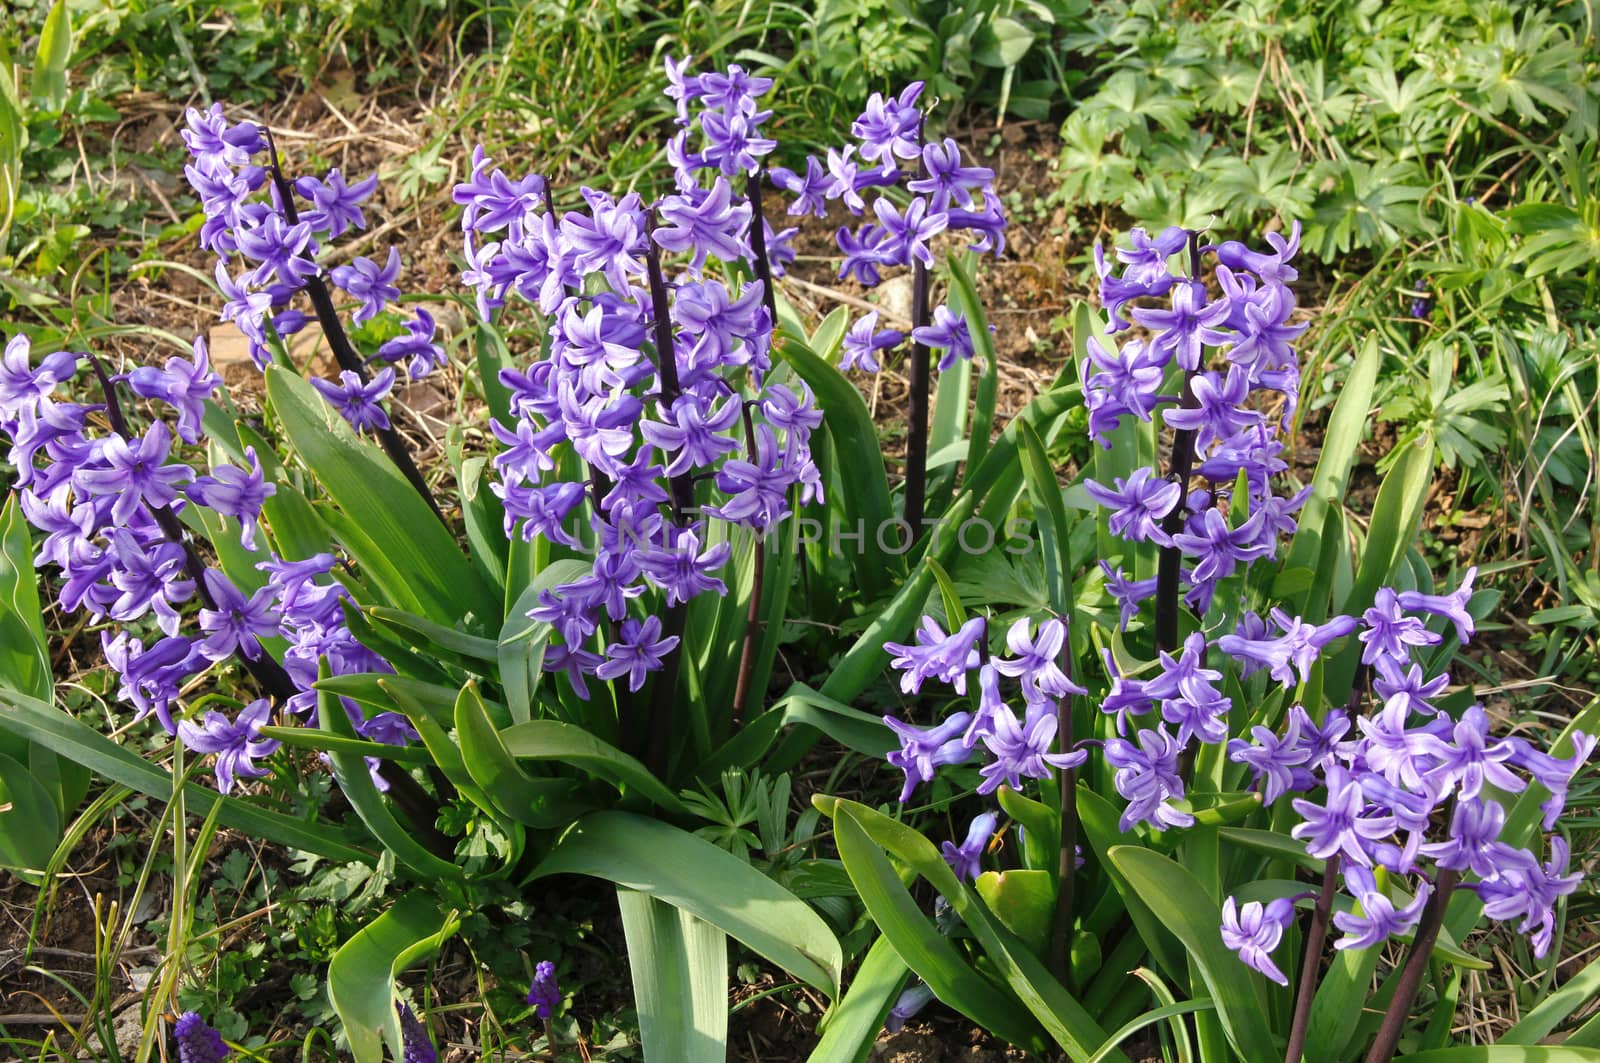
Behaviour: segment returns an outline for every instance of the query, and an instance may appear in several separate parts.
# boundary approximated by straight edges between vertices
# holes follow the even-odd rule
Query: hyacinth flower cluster
[[[1337,949],[1368,948],[1421,929],[1463,879],[1483,902],[1485,914],[1525,933],[1541,958],[1551,946],[1557,902],[1578,884],[1562,836],[1551,834],[1540,852],[1501,841],[1510,801],[1535,781],[1550,794],[1541,806],[1546,831],[1555,826],[1573,779],[1597,743],[1577,732],[1572,754],[1558,759],[1521,737],[1496,738],[1481,704],[1449,712],[1439,704],[1452,679],[1426,666],[1447,638],[1465,646],[1476,628],[1469,606],[1476,569],[1449,595],[1383,586],[1360,615],[1336,615],[1314,624],[1263,599],[1245,578],[1252,567],[1277,557],[1308,491],[1280,494],[1286,433],[1298,391],[1291,265],[1299,234],[1269,235],[1265,253],[1231,241],[1206,248],[1195,233],[1173,228],[1154,237],[1135,230],[1131,247],[1097,255],[1110,337],[1089,339],[1084,391],[1093,441],[1109,446],[1118,427],[1159,418],[1175,435],[1167,473],[1144,467],[1112,482],[1084,484],[1124,550],[1099,562],[1125,640],[1153,634],[1156,660],[1141,668],[1107,648],[1102,682],[1073,682],[1065,618],[1015,621],[996,647],[981,616],[948,633],[930,616],[911,645],[887,644],[906,694],[932,679],[974,704],[928,728],[885,717],[901,741],[887,760],[905,774],[903,802],[944,767],[980,761],[979,794],[1065,777],[1099,749],[1123,804],[1119,825],[1124,833],[1168,832],[1197,822],[1188,791],[1197,750],[1208,746],[1242,770],[1257,801],[1292,814],[1284,828],[1327,868],[1325,893],[1341,887],[1351,903],[1333,915]],[[1223,907],[1222,938],[1245,963],[1277,982],[1289,980],[1271,958],[1304,895],[1267,902],[1229,897]],[[1309,708],[1299,703],[1317,667],[1352,647],[1360,653],[1360,674],[1349,705]],[[945,842],[945,858],[963,879],[975,878],[998,818],[986,811],[961,845]],[[1095,735],[1068,735],[1072,696],[1090,696],[1099,709]],[[1242,683],[1280,687],[1284,695],[1241,706],[1226,692]],[[1153,550],[1156,574],[1140,579],[1121,568]],[[1189,606],[1188,636],[1177,639],[1180,600]],[[1145,334],[1114,343],[1137,322]],[[1211,284],[1201,274],[1207,255],[1215,265]]]
[[[0,367],[0,436],[9,442],[5,460],[16,470],[15,490],[25,519],[42,535],[34,562],[58,570],[58,606],[98,624],[105,660],[119,677],[118,697],[142,719],[151,716],[193,752],[213,755],[218,788],[229,793],[239,781],[267,774],[260,762],[279,746],[260,732],[278,714],[315,723],[319,661],[326,661],[333,674],[391,672],[387,662],[356,640],[345,620],[346,588],[335,579],[332,554],[284,560],[257,535],[263,505],[276,491],[253,448],[244,448],[244,465],[220,463],[204,474],[179,460],[174,448],[198,443],[205,402],[221,387],[202,340],[195,340],[193,355],[112,377],[93,354],[57,351],[33,363],[29,339],[20,333],[8,340]],[[230,715],[212,708],[199,720],[180,719],[175,711],[214,666],[234,659],[253,677],[263,696]],[[259,577],[245,587],[202,558],[182,519],[190,506],[225,525],[254,560]],[[404,717],[391,712],[365,716],[356,702],[342,702],[359,734],[373,741],[403,745],[417,737]],[[105,401],[79,404],[56,395],[88,366]],[[133,424],[131,399],[139,399],[152,416],[142,430]],[[373,779],[384,789],[389,783],[372,759]],[[283,641],[281,660],[265,647]]]
[[[977,350],[968,320],[957,306],[946,304],[930,309],[929,270],[936,262],[934,243],[942,234],[965,238],[969,250],[998,256],[1004,252],[1007,222],[988,167],[967,164],[955,139],[931,141],[924,136],[924,114],[918,106],[925,84],[915,81],[893,97],[874,92],[851,128],[851,141],[827,150],[824,159],[808,155],[802,172],[774,168],[771,180],[792,196],[788,214],[827,217],[830,203],[839,203],[859,221],[839,227],[835,238],[842,256],[839,274],[870,288],[880,285],[887,270],[910,269],[912,280],[905,518],[914,529],[921,529],[927,440],[930,352],[938,349],[940,373],[972,360]],[[855,320],[842,339],[840,368],[878,373],[887,355],[904,344],[908,335],[897,328],[879,328],[879,312],[873,309]]]
[[[761,214],[762,160],[775,145],[761,133],[760,99],[772,85],[739,69],[691,76],[670,59],[667,64],[680,127],[669,146],[676,189],[654,203],[584,187],[580,202],[558,211],[541,176],[508,177],[479,147],[469,178],[453,191],[463,210],[465,282],[475,290],[480,313],[492,321],[513,301],[534,307],[545,323],[546,352],[499,377],[511,394],[509,420],[491,425],[503,447],[493,460],[507,535],[582,550],[593,562],[585,576],[546,591],[530,615],[554,626],[544,668],[564,675],[584,698],[589,677],[625,681],[632,692],[675,660],[685,603],[707,592],[725,594],[731,535],[743,531],[762,537],[822,490],[808,441],[822,417],[807,386],[771,372],[776,297],[772,287],[788,252]],[[642,596],[658,593],[665,609],[647,610]]]
[[[398,366],[415,381],[448,364],[432,315],[420,306],[407,316],[399,311],[400,249],[390,245],[381,263],[364,255],[330,268],[322,263],[338,239],[367,229],[362,205],[378,187],[375,173],[353,184],[335,167],[319,178],[307,175],[292,180],[285,174],[268,130],[248,121],[229,123],[218,103],[205,110],[189,109],[182,135],[192,157],[184,170],[206,216],[199,233],[200,247],[217,255],[215,278],[225,302],[221,320],[232,323],[248,342],[251,359],[259,370],[276,361],[294,368],[286,343],[315,319],[339,369],[337,380],[315,379],[312,384],[355,429],[374,432],[395,463],[430,504],[434,503],[423,479],[381,405],[395,387]],[[334,293],[341,293],[355,325],[364,326],[371,350],[360,351],[345,328]]]

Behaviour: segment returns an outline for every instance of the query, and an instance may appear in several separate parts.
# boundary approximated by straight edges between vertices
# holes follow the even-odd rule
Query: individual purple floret
[[[1333,924],[1346,935],[1335,942],[1335,949],[1368,948],[1394,936],[1405,934],[1415,927],[1433,888],[1427,883],[1422,883],[1412,901],[1401,908],[1396,908],[1388,896],[1377,888],[1372,871],[1358,864],[1345,866],[1345,883],[1361,908],[1360,912],[1334,912]]]
[[[220,1063],[233,1055],[219,1033],[204,1022],[197,1013],[191,1011],[181,1014],[174,1025],[173,1033],[177,1048],[179,1063]]]
[[[395,371],[391,368],[385,368],[364,384],[357,373],[349,370],[341,370],[339,384],[313,377],[311,383],[355,430],[388,430],[391,426],[388,416],[380,404],[390,393],[395,382]]]
[[[942,305],[933,310],[933,324],[912,330],[912,341],[944,352],[936,366],[942,372],[948,371],[959,361],[972,361],[976,348],[965,316]]]
[[[256,551],[254,535],[265,500],[276,493],[276,485],[266,481],[263,469],[253,446],[245,446],[244,453],[249,468],[223,464],[214,466],[210,474],[197,477],[186,489],[187,496],[194,502],[239,521],[241,526],[241,544],[247,550]]]
[[[878,372],[882,368],[877,357],[879,352],[893,349],[903,341],[904,333],[895,329],[876,330],[879,312],[875,310],[861,316],[847,331],[842,341],[839,368],[843,370],[861,369],[870,372]]]
[[[659,617],[650,616],[642,622],[631,619],[623,621],[618,641],[608,646],[606,650],[607,660],[597,668],[596,675],[606,681],[628,675],[630,691],[637,691],[643,686],[647,673],[663,668],[663,659],[680,641],[677,635],[662,637],[662,625]]]
[[[972,881],[976,879],[981,870],[981,859],[997,827],[999,818],[997,813],[987,812],[974,817],[969,826],[964,840],[959,846],[949,841],[943,842],[941,848],[945,860],[961,880]]]
[[[1222,904],[1222,940],[1228,948],[1238,953],[1245,964],[1281,985],[1288,985],[1288,978],[1272,960],[1270,955],[1278,946],[1285,930],[1293,918],[1294,902],[1289,898],[1278,898],[1264,905],[1258,901],[1250,901],[1239,907],[1234,897],[1228,896]]]
[[[1160,524],[1179,502],[1183,493],[1180,484],[1158,478],[1150,467],[1139,467],[1127,479],[1116,478],[1112,489],[1092,480],[1084,481],[1085,491],[1099,504],[1113,511],[1109,519],[1109,527],[1113,534],[1131,542],[1152,542],[1162,546],[1169,545],[1171,541]]]
[[[933,990],[924,983],[919,981],[902,992],[886,1018],[884,1029],[886,1033],[895,1033],[904,1027],[905,1023],[918,1014],[927,1004],[936,999]]]
[[[1466,609],[1472,594],[1472,586],[1478,570],[1475,565],[1467,570],[1460,588],[1448,595],[1438,596],[1412,591],[1402,591],[1397,596],[1398,605],[1403,609],[1424,612],[1448,619],[1455,628],[1459,641],[1464,645],[1470,640],[1475,630],[1475,620]]]
[[[546,960],[538,962],[527,998],[527,1004],[534,1006],[537,1017],[542,1020],[548,1020],[561,1005],[563,999],[556,977],[556,968],[554,962]]]
[[[265,777],[268,770],[254,763],[279,749],[279,740],[260,738],[259,729],[271,720],[272,706],[268,699],[259,699],[244,707],[232,721],[219,711],[207,711],[203,727],[187,720],[178,722],[176,731],[186,747],[196,753],[216,755],[214,769],[220,793],[227,794],[232,791],[236,779]]]
[[[918,693],[925,679],[932,678],[952,686],[958,694],[965,694],[967,672],[978,665],[976,644],[985,634],[985,619],[980,616],[967,621],[959,630],[948,635],[932,617],[925,616],[913,645],[886,643],[884,649],[893,655],[891,666],[902,671],[901,690],[906,693]]]

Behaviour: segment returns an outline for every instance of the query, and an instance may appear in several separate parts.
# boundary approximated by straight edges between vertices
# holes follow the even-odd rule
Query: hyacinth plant
[[[916,168],[901,166],[921,132],[915,90],[874,102],[839,155],[872,161],[818,182],[765,171],[760,98],[770,83],[739,70],[695,76],[672,64],[674,192],[653,203],[587,188],[566,204],[537,176],[510,177],[480,149],[460,187],[464,285],[482,320],[463,338],[469,385],[489,409],[486,426],[456,425],[445,439],[449,467],[424,474],[400,428],[399,384],[452,368],[451,353],[426,308],[401,300],[399,248],[341,261],[338,241],[363,231],[374,180],[292,174],[266,130],[213,108],[189,113],[184,138],[226,320],[244,336],[265,383],[261,415],[241,415],[211,367],[205,341],[157,366],[115,367],[89,351],[35,352],[26,333],[7,337],[0,377],[0,422],[14,484],[0,519],[0,771],[10,802],[0,813],[0,859],[32,875],[50,867],[91,772],[262,838],[329,860],[390,866],[419,884],[335,954],[327,989],[358,1063],[401,1051],[404,1030],[392,1002],[392,973],[436,950],[468,913],[495,906],[542,876],[578,872],[616,883],[650,1058],[719,1059],[725,1036],[728,935],[827,995],[837,994],[843,961],[837,930],[802,900],[849,892],[827,861],[786,861],[783,882],[696,835],[695,795],[727,770],[790,764],[823,733],[874,755],[886,748],[882,724],[848,705],[882,670],[884,641],[907,638],[967,522],[1009,514],[1022,490],[1022,433],[1056,434],[1076,389],[1052,387],[993,439],[994,364],[966,258],[946,261],[951,310],[930,318],[923,340],[957,349],[941,378],[929,444],[967,457],[918,505],[940,519],[930,536],[894,500],[866,404],[835,362],[850,366],[842,312],[809,334],[776,293],[786,237],[763,217],[762,192],[792,191],[797,212],[872,192],[877,222],[858,231],[852,269],[927,268],[930,238],[997,249],[1002,225],[984,172],[961,167],[953,144],[927,144]],[[56,706],[35,570],[50,573],[61,612],[81,615],[99,639],[117,697],[170,741],[148,758]],[[830,624],[868,613],[865,635],[817,649],[833,666],[823,686],[768,694],[782,619],[798,613]],[[263,794],[321,763],[331,768],[351,811],[339,820],[290,815]],[[291,340],[310,329],[334,357],[327,379]],[[194,784],[195,769],[210,768],[217,791]]]
[[[939,805],[972,793],[968,825],[940,847],[906,824],[854,801],[817,799],[834,820],[839,854],[888,947],[849,992],[896,1024],[935,997],[1005,1039],[1037,1050],[1053,1044],[1075,1060],[1117,1058],[1119,1043],[1140,1027],[1163,1023],[1165,1050],[1181,1060],[1389,1060],[1399,1047],[1447,1050],[1462,973],[1485,966],[1458,944],[1485,920],[1507,925],[1543,959],[1578,881],[1560,823],[1568,789],[1595,749],[1600,703],[1587,709],[1548,749],[1521,736],[1498,736],[1484,705],[1446,669],[1495,598],[1474,588],[1475,568],[1436,583],[1412,545],[1432,464],[1428,440],[1402,454],[1380,489],[1365,535],[1352,536],[1339,505],[1367,417],[1380,354],[1375,343],[1363,350],[1335,407],[1311,484],[1288,483],[1290,434],[1300,390],[1292,287],[1299,232],[1268,234],[1266,251],[1175,228],[1096,256],[1108,329],[1078,312],[1078,363],[1094,458],[1063,494],[1038,439],[1029,443],[1031,495],[1058,551],[1046,602],[965,600],[951,584],[911,641],[888,644],[903,690],[933,717],[884,718],[898,740],[886,760],[903,774],[902,804],[930,788]],[[1583,1003],[1582,991],[1559,994],[1524,1017],[1501,1042],[1506,1059],[1544,1038]],[[926,878],[938,895],[932,920],[920,912],[896,867]],[[1593,1059],[1600,1030],[1592,1022],[1550,1058]],[[1480,1059],[1467,1047],[1436,1058]]]

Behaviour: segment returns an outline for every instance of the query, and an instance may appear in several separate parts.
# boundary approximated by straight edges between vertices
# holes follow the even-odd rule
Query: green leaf
[[[334,775],[347,799],[363,822],[378,840],[393,853],[397,861],[427,880],[431,878],[459,879],[464,876],[461,868],[429,851],[416,837],[416,827],[432,828],[432,824],[404,825],[395,818],[384,795],[378,791],[363,756],[342,745],[327,751]],[[339,738],[354,740],[359,738],[347,713],[334,695],[318,690],[318,723],[321,730]],[[324,662],[322,669],[325,679],[328,666]]]
[[[1156,962],[1174,979],[1183,976],[1182,953],[1171,929],[1162,923],[1119,869],[1109,858],[1109,850],[1123,838],[1117,811],[1106,799],[1080,782],[1077,798],[1080,820],[1086,841],[1122,899],[1130,919]]]
[[[975,278],[977,254],[968,252],[958,257],[946,258],[950,281],[949,299],[954,309],[966,318],[974,345],[974,363],[981,358],[984,364],[983,375],[979,381],[969,434],[966,467],[968,478],[981,463],[988,449],[993,428],[998,395],[998,363],[981,298],[978,294]]]
[[[1033,32],[1017,20],[1003,16],[996,16],[984,23],[973,36],[973,61],[986,66],[1001,68],[1013,66],[1020,62],[1032,46],[1035,38]]]
[[[597,812],[584,817],[566,834],[534,872],[533,879],[561,873],[591,875],[646,894],[679,908],[722,930],[768,960],[833,998],[838,995],[843,963],[842,951],[836,936],[809,906],[746,862],[704,840],[676,827],[626,812]]]
[[[1576,975],[1567,980],[1561,987],[1550,994],[1502,1035],[1498,1043],[1502,1045],[1533,1045],[1546,1037],[1575,1011],[1586,1004],[1600,997],[1600,959],[1592,960]]]
[[[664,810],[679,815],[690,816],[690,810],[639,761],[574,725],[554,720],[538,720],[514,725],[500,732],[499,736],[506,750],[513,758],[557,761],[578,767],[611,782],[623,790],[636,792]]]
[[[294,449],[353,527],[360,530],[366,542],[347,545],[363,567],[390,568],[403,574],[406,586],[430,619],[450,625],[469,616],[481,619],[501,616],[499,599],[425,502],[378,447],[358,437],[338,413],[301,378],[278,367],[269,367],[266,374],[267,396]]]
[[[1346,1058],[1371,989],[1372,979],[1382,952],[1382,948],[1369,948],[1338,950],[1331,961],[1313,1000],[1307,1031],[1305,1054],[1306,1063],[1336,1063]]]
[[[644,1058],[700,1063],[724,1063],[727,1057],[728,994],[727,941],[725,933],[684,911],[642,892],[619,887],[617,894],[623,922]]]
[[[1280,589],[1292,573],[1304,569],[1316,574],[1325,515],[1330,507],[1342,504],[1361,440],[1366,432],[1382,355],[1376,334],[1371,334],[1363,345],[1344,381],[1330,418],[1312,481],[1312,489],[1299,516],[1298,528],[1292,540],[1286,560],[1274,585],[1274,593],[1280,595],[1292,593],[1292,600],[1303,610],[1309,601],[1319,610],[1323,605],[1311,591],[1314,581],[1307,581],[1303,592]]]
[[[0,689],[0,728],[34,742],[106,779],[164,802],[172,795],[172,775],[51,704]],[[246,834],[340,862],[374,863],[373,853],[351,845],[342,833],[320,823],[276,813],[198,786],[185,789],[189,813],[207,816],[215,803],[222,803],[219,821]]]
[[[1177,935],[1217,1003],[1219,1016],[1235,1051],[1247,1061],[1277,1061],[1283,1052],[1268,1022],[1261,993],[1261,976],[1252,972],[1221,942],[1221,911],[1194,876],[1174,861],[1142,847],[1123,845],[1109,849],[1109,859],[1158,919]]]
[[[1189,1013],[1214,1009],[1216,1003],[1209,999],[1190,1001],[1176,1002],[1153,1009],[1126,1023],[1107,1039],[1106,1043],[1091,1058],[1089,1063],[1101,1063],[1111,1051],[1115,1049],[1134,1033],[1156,1023]]]
[[[42,870],[47,867],[61,837],[61,815],[51,794],[24,765],[0,753],[0,866],[17,870]]]
[[[820,1025],[821,1037],[808,1058],[808,1063],[865,1063],[887,1018],[907,980],[910,972],[886,937],[880,936],[875,940],[844,994],[824,1015]]]
[[[383,1045],[387,1042],[392,1059],[400,1059],[404,1052],[394,993],[394,978],[401,971],[436,951],[460,924],[453,913],[443,917],[425,893],[410,891],[338,949],[329,965],[328,986],[330,1002],[343,1023],[355,1063],[383,1063]]]
[[[854,802],[828,799],[821,803],[831,807],[837,831],[841,826],[841,817],[854,819],[871,839],[921,875],[948,901],[973,934],[1014,995],[1073,1060],[1085,1060],[1104,1039],[1104,1031],[1023,942],[995,920],[977,894],[959,881],[940,853],[920,832],[875,810]]]
[[[1044,869],[1014,869],[1006,871],[983,871],[973,886],[1002,924],[1042,959],[1047,956],[1056,897],[1056,890],[1051,872]]]
[[[532,690],[541,672],[543,658],[551,629],[547,623],[532,620],[528,614],[536,607],[539,594],[556,586],[574,582],[590,572],[591,566],[586,562],[575,559],[564,559],[553,562],[542,569],[517,593],[517,599],[508,611],[498,638],[497,659],[501,683],[513,723],[527,722],[532,716]]]
[[[1061,489],[1049,460],[1043,443],[1032,427],[1023,424],[1020,428],[1025,483],[1038,520],[1046,578],[1046,590],[1052,609],[1058,616],[1070,618],[1073,610],[1071,583],[1072,575],[1068,537],[1070,532]]]
[[[18,495],[11,492],[0,512],[0,684],[43,701],[51,700],[54,687],[35,568],[29,527],[21,511]]]
[[[405,639],[422,650],[431,646],[446,649],[465,657],[492,663],[498,662],[499,644],[494,640],[471,635],[401,610],[380,606],[372,606],[364,611],[378,623],[407,634]]]
[[[572,780],[534,779],[523,772],[505,746],[500,733],[491,720],[475,684],[470,682],[460,691],[455,708],[456,735],[468,773],[504,814],[526,825],[544,829],[564,828],[589,809],[577,801],[577,789]]]
[[[64,109],[67,93],[67,68],[73,45],[73,33],[67,0],[56,0],[43,26],[31,77],[31,93],[49,113],[58,114]]]
[[[1042,1029],[1022,1005],[974,971],[918,907],[878,845],[847,811],[834,813],[836,843],[845,868],[872,919],[906,965],[926,982],[941,1002],[957,1010],[989,1032],[1014,1044],[1041,1051],[1045,1043]]]

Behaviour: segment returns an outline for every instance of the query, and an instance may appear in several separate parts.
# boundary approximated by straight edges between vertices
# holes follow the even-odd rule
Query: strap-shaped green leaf
[[[649,895],[685,911],[725,932],[768,960],[833,998],[838,994],[843,962],[841,946],[825,922],[804,902],[746,862],[696,836],[666,823],[625,812],[598,812],[585,816],[566,834],[535,871],[533,879],[564,873],[594,876]]]
[[[880,846],[846,810],[835,812],[835,839],[841,859],[872,919],[906,965],[919,975],[943,1003],[957,1010],[993,1034],[1034,1051],[1042,1051],[1047,1043],[1039,1024],[1016,999],[973,970],[954,947],[925,916],[899,879]]]
[[[346,797],[366,826],[379,841],[393,853],[397,861],[425,878],[459,879],[463,877],[463,869],[430,851],[417,839],[415,829],[398,821],[390,809],[388,801],[374,783],[363,755],[352,751],[346,743],[340,743],[327,751],[334,775]],[[337,698],[328,692],[318,690],[318,723],[320,729],[335,737],[350,741],[358,738],[348,714]]]
[[[1281,1038],[1275,1038],[1266,1015],[1258,979],[1221,941],[1221,910],[1189,872],[1175,861],[1142,847],[1125,845],[1110,848],[1108,858],[1159,920],[1176,934],[1218,1005],[1218,1012],[1233,1049],[1246,1061],[1274,1061],[1282,1058]]]
[[[534,779],[521,769],[504,744],[501,733],[490,719],[475,684],[469,682],[458,695],[455,710],[456,737],[468,773],[504,814],[525,825],[543,829],[565,828],[591,807],[579,802],[576,781],[564,779]]]
[[[1325,617],[1326,602],[1316,602],[1315,585],[1326,513],[1333,507],[1342,505],[1359,445],[1366,432],[1382,353],[1375,333],[1364,343],[1344,381],[1328,423],[1312,482],[1312,489],[1299,515],[1297,529],[1274,587],[1274,595],[1289,593],[1284,589],[1299,578],[1296,570],[1305,570],[1304,588],[1290,594],[1298,615],[1304,613],[1308,602],[1316,613],[1307,618],[1317,623]],[[1328,587],[1320,588],[1325,596]]]
[[[961,883],[940,853],[920,832],[856,801],[823,801],[825,812],[831,807],[837,831],[841,818],[853,818],[875,842],[921,875],[947,900],[969,928],[1013,994],[1074,1061],[1086,1060],[1106,1038],[1098,1023],[1032,953],[1025,944],[999,922],[972,889]],[[1118,1063],[1125,1063],[1119,1052]]]
[[[25,766],[8,756],[0,754],[0,866],[18,870],[41,870],[46,867],[60,839],[61,831],[60,813],[50,793]]]
[[[401,1060],[404,1050],[393,985],[398,973],[436,951],[460,924],[452,912],[443,916],[425,893],[410,892],[339,948],[330,963],[328,974],[329,999],[343,1024],[355,1063],[383,1063],[383,1046],[387,1042],[392,1060]]]
[[[909,970],[887,938],[880,935],[873,943],[842,997],[824,1015],[820,1025],[820,1039],[808,1058],[808,1063],[864,1063],[870,1053],[883,1026],[910,974]]]
[[[0,629],[0,684],[41,700],[50,700],[53,684],[29,527],[21,511],[18,494],[10,493],[0,511],[0,618],[5,618],[5,627]]]
[[[814,392],[837,451],[845,519],[853,532],[858,522],[865,534],[851,560],[865,599],[874,600],[888,590],[890,575],[902,569],[901,561],[883,551],[878,543],[879,531],[887,528],[894,517],[887,474],[883,463],[875,425],[859,389],[835,367],[819,357],[807,345],[789,337],[776,350]]]
[[[1548,1046],[1495,1044],[1497,1045],[1465,1045],[1424,1052],[1398,1057],[1402,1063],[1600,1063],[1600,1048],[1574,1047],[1567,1045]]]
[[[724,1063],[727,1057],[728,1005],[727,937],[721,930],[648,894],[621,887],[616,890],[624,928],[644,1057],[649,1060],[669,1060],[684,1063]]]
[[[351,527],[359,529],[381,557],[401,573],[423,609],[417,610],[442,623],[453,623],[469,615],[481,618],[499,615],[499,599],[419,495],[378,448],[357,436],[345,421],[300,376],[272,366],[266,372],[267,396],[295,451],[325,489]],[[359,560],[376,563],[379,559],[369,555]]]
[[[570,764],[644,797],[664,810],[682,815],[690,815],[689,810],[678,797],[653,775],[643,763],[574,725],[554,720],[537,720],[514,725],[500,732],[500,738],[510,756],[519,759],[548,760]]]

